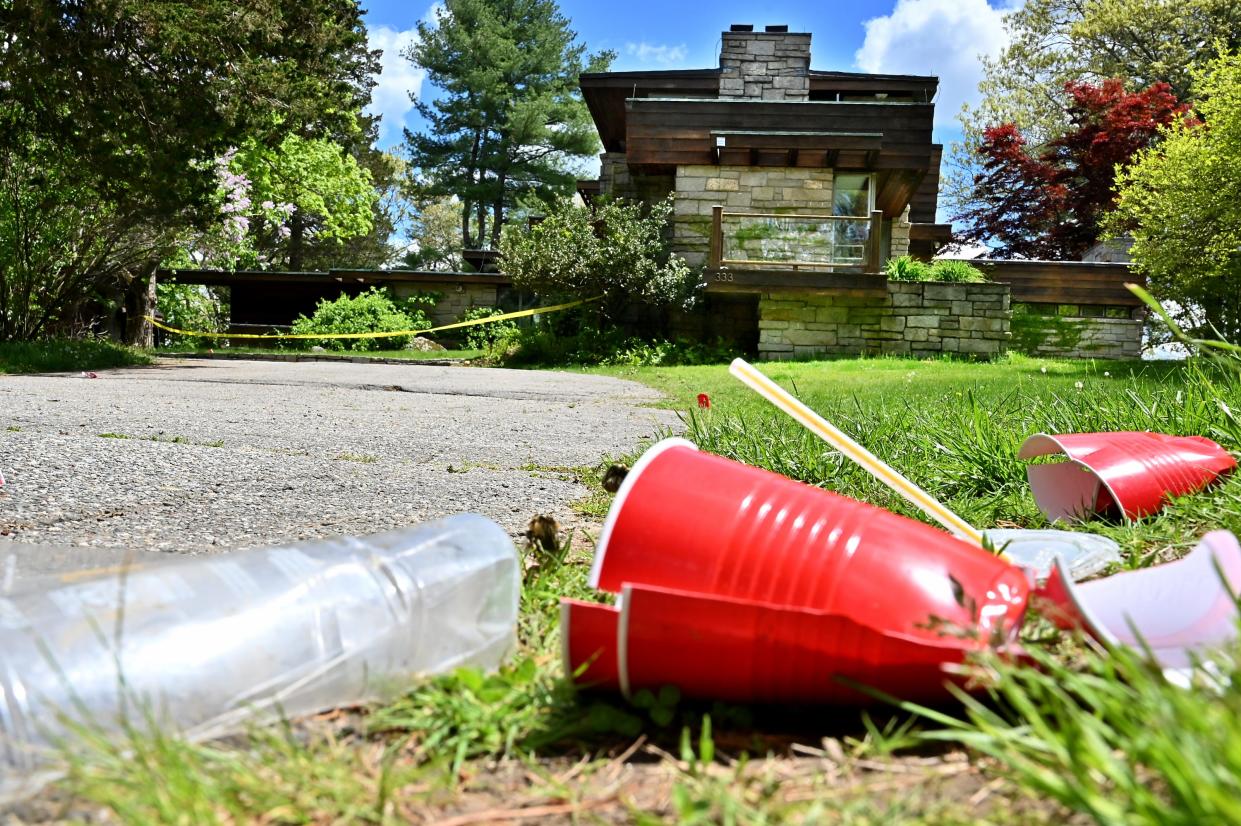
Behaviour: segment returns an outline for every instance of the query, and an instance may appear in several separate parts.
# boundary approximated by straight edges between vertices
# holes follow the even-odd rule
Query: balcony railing
[[[807,213],[764,213],[728,211],[718,204],[713,210],[709,265],[713,269],[748,267],[788,270],[816,270],[879,273],[881,262],[882,212],[873,210],[867,218]]]

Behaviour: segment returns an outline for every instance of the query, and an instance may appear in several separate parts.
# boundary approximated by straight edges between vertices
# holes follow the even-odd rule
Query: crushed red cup
[[[1037,589],[1034,595],[1044,613],[1063,627],[1078,627],[1108,646],[1124,645],[1149,655],[1171,678],[1188,675],[1204,652],[1227,649],[1237,640],[1239,612],[1235,595],[1241,591],[1241,547],[1233,534],[1224,530],[1209,532],[1188,555],[1176,561],[1079,584],[1074,582],[1059,558],[1048,581]]]
[[[1158,513],[1171,498],[1200,491],[1237,467],[1234,458],[1214,441],[1200,436],[1176,436],[1147,432],[1117,432],[1050,435],[1039,433],[1027,438],[1017,457],[1023,459],[1063,454],[1067,462],[1029,465],[1026,472],[1037,504],[1049,519],[1081,520],[1094,515],[1119,514],[1130,520]]]

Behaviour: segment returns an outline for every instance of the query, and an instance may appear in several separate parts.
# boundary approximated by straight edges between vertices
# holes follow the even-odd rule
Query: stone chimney
[[[752,25],[733,25],[729,31],[722,33],[720,97],[728,99],[779,100],[807,100],[809,95],[810,33],[788,33],[788,26],[767,26],[764,32],[755,32]]]

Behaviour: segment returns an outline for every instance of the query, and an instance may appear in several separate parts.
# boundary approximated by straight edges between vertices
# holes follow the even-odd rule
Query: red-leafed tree
[[[1030,148],[1018,128],[1010,123],[988,127],[977,151],[984,160],[983,169],[974,179],[971,206],[952,218],[963,225],[962,239],[995,245],[994,256],[1053,259],[1076,259],[1099,238],[1101,217],[1111,209],[1116,199],[1115,172],[1118,165],[1126,166],[1137,152],[1156,140],[1163,126],[1185,116],[1189,106],[1178,101],[1167,83],[1157,83],[1140,92],[1127,92],[1119,79],[1110,79],[1098,85],[1078,82],[1068,83],[1070,129],[1063,135],[1040,148]]]

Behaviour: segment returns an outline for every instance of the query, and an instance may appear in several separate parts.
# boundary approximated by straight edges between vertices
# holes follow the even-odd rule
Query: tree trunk
[[[288,266],[291,271],[298,272],[302,270],[304,257],[305,224],[300,208],[295,208],[290,220],[290,233],[288,251]]]
[[[156,304],[156,272],[159,261],[152,261],[145,265],[140,273],[134,276],[127,286],[125,293],[125,343],[135,346],[149,348],[154,346],[154,326],[144,317],[153,314]]]
[[[492,206],[491,249],[498,249],[501,235],[503,220],[503,208],[504,188],[507,180],[502,172],[498,177],[497,182],[498,195]]]
[[[477,248],[479,249],[483,248],[483,243],[487,236],[486,229],[486,204],[481,200],[476,204],[477,214],[477,229],[478,233],[477,238],[478,243]]]
[[[469,249],[473,248],[471,243],[470,230],[470,225],[472,209],[472,204],[468,201],[462,201],[462,220],[461,224],[462,230],[462,249]]]

